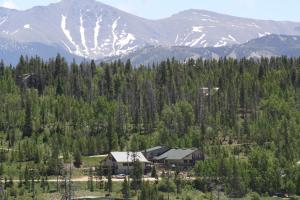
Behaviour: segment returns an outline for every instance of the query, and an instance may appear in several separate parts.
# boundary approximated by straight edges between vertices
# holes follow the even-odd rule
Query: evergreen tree
[[[111,194],[113,189],[112,176],[112,171],[111,167],[109,167],[107,173],[107,178],[106,191],[110,192],[108,193]]]
[[[156,170],[156,167],[154,166],[153,165],[151,173],[151,177],[156,178],[158,178]]]
[[[80,167],[82,163],[81,157],[81,153],[80,153],[79,149],[76,149],[74,153],[74,165],[76,168],[80,168]]]
[[[27,137],[31,137],[33,132],[32,123],[32,108],[31,101],[29,97],[27,97],[25,111],[25,121],[23,127],[23,138]]]
[[[91,167],[89,170],[89,176],[88,185],[88,189],[91,191],[89,192],[94,192],[94,188],[93,177],[93,170]]]
[[[0,63],[0,78],[4,76],[4,72],[5,68],[3,60],[1,60]]]
[[[132,177],[131,185],[133,189],[134,189],[136,193],[139,188],[140,190],[140,185],[141,187],[143,173],[141,163],[137,160],[136,156],[134,159],[133,157],[133,170],[131,175]],[[134,152],[133,154],[135,154]]]
[[[236,159],[233,159],[233,163],[232,174],[229,181],[228,186],[228,191],[230,195],[230,196],[235,197],[243,197],[246,193],[246,191],[245,186],[242,180],[239,167],[237,163]]]
[[[130,197],[130,188],[129,183],[127,179],[127,177],[125,177],[124,182],[122,184],[122,192],[124,199],[129,199]]]
[[[178,168],[175,173],[175,177],[174,181],[176,185],[176,189],[177,197],[180,193],[181,195],[182,187],[182,181],[180,176],[180,172]]]

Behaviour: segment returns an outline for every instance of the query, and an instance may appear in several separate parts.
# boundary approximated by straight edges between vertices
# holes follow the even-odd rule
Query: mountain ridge
[[[214,47],[225,47],[243,44],[251,40],[271,34],[300,35],[300,23],[281,21],[260,20],[236,17],[205,10],[195,9],[191,9],[179,12],[163,19],[151,20],[134,15],[100,2],[93,0],[63,0],[57,3],[53,3],[47,6],[37,6],[23,11],[7,9],[0,13],[0,38],[17,41],[20,45],[23,43],[39,43],[50,47],[57,46],[60,51],[64,54],[68,54],[88,59],[100,59],[117,56],[124,56],[148,46],[162,46],[166,47],[179,46],[184,46],[197,48]]]
[[[224,58],[224,57],[237,59],[248,58],[272,57],[281,56],[297,57],[300,56],[300,36],[276,35],[272,34],[261,38],[254,39],[246,43],[240,45],[236,45],[228,47],[219,47],[195,48],[183,46],[163,47],[165,46],[151,46],[145,47],[137,51],[124,56],[106,58],[100,61],[109,62],[113,62],[120,59],[121,61],[126,62],[129,58],[134,66],[145,65],[151,65],[154,63],[158,63],[169,58],[170,59],[174,57],[177,60],[184,62],[190,58],[196,59],[200,58],[205,59],[215,59]]]

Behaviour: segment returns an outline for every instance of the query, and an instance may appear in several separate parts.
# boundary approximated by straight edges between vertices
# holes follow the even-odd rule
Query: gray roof
[[[157,147],[153,147],[145,150],[144,152],[149,152],[157,150],[164,148],[169,148],[165,146],[155,146]]]
[[[178,160],[182,159],[196,151],[198,150],[196,149],[170,149],[170,150],[161,155],[154,158],[156,160],[160,160],[164,159],[169,160]]]
[[[134,157],[134,153],[132,152],[111,152],[111,154],[117,162],[123,163],[132,162],[133,162]],[[141,152],[135,152],[136,157],[136,161],[137,160],[140,162],[148,163],[149,162]]]

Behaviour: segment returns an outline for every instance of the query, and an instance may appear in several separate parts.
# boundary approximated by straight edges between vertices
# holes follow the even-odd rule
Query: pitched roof
[[[141,152],[134,152],[136,153],[130,152],[111,152],[111,154],[117,162],[125,163],[129,162],[133,162],[134,158],[134,153],[136,157],[137,158],[135,159],[139,161],[140,162],[149,162]]]
[[[178,160],[182,159],[196,151],[198,149],[170,149],[170,150],[159,156],[155,157],[155,160],[159,160],[163,159],[170,160]]]
[[[155,146],[157,147],[153,147],[148,149],[147,148],[145,152],[149,152],[157,150],[164,148],[169,148],[165,146]]]

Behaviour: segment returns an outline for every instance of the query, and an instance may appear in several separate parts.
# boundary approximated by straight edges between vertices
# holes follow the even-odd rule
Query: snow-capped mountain
[[[168,18],[157,20],[148,20],[122,11],[94,0],[62,0],[61,2],[44,6],[40,6],[27,10],[23,11],[0,8],[0,38],[10,41],[14,41],[20,44],[38,44],[51,47],[57,47],[57,52],[66,52],[72,55],[88,58],[99,59],[106,57],[125,55],[147,46],[161,46],[168,47],[175,46],[200,47],[219,47],[237,45],[250,41],[252,39],[261,37],[271,34],[300,35],[300,23],[290,22],[280,22],[248,19],[235,17],[202,10],[187,10],[174,15]]]
[[[182,46],[165,47],[163,46],[151,46],[145,47],[135,52],[130,53],[124,56],[117,56],[110,58],[105,59],[106,62],[111,62],[119,59],[124,62],[128,59],[130,59],[134,66],[138,66],[142,64],[151,66],[154,63],[158,63],[164,60],[174,58],[179,61],[183,62],[190,58],[196,59],[200,58],[207,59],[217,59],[226,57],[229,58],[241,59],[242,58],[253,58],[281,56],[297,57],[300,56],[300,36],[276,35],[272,34],[260,38],[254,39],[250,41],[243,44],[230,46],[220,47],[201,47],[197,48]]]

